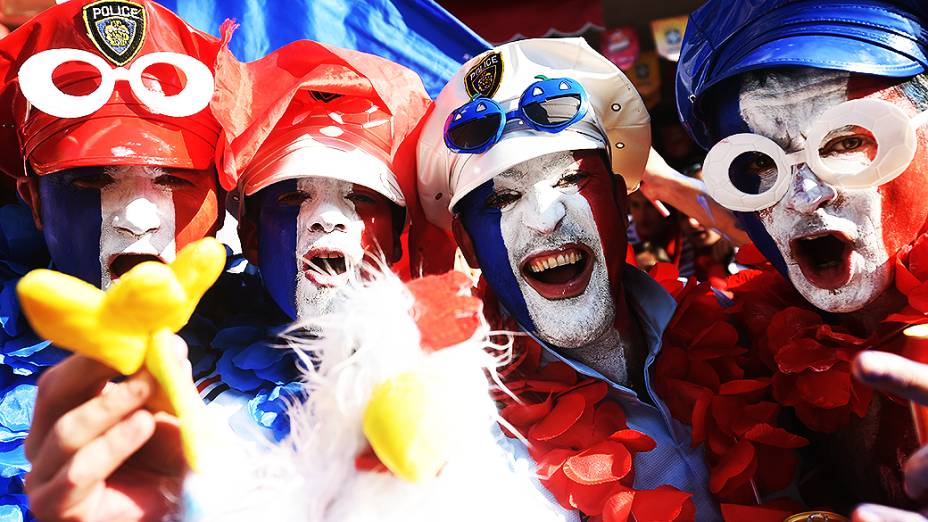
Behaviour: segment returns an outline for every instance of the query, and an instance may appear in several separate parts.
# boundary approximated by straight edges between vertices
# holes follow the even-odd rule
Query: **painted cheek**
[[[366,253],[377,254],[382,252],[387,259],[391,259],[395,246],[393,214],[390,202],[385,199],[378,200],[372,203],[355,203],[355,211],[364,224],[361,239],[362,247]]]
[[[100,242],[102,219],[100,191],[74,188],[68,185],[65,178],[59,177],[65,173],[59,173],[41,177],[39,181],[40,201],[43,225],[43,232],[53,263],[57,269],[95,285],[99,286],[101,281],[100,250]]]
[[[926,147],[926,139],[922,136],[918,152],[909,169],[890,182],[879,187],[879,193],[882,198],[882,217],[883,241],[888,254],[893,255],[902,247],[910,243],[925,229],[928,218],[928,205],[924,200],[924,188],[928,183],[928,147]]]
[[[483,270],[483,276],[501,303],[523,328],[532,332],[536,330],[517,279],[511,268],[508,251],[502,233],[501,223],[502,215],[499,209],[485,206],[485,202],[494,189],[492,180],[485,183],[463,198],[457,205],[455,209],[459,214],[462,222],[471,239],[480,266]]]
[[[621,277],[626,255],[627,241],[624,220],[620,214],[618,206],[613,196],[615,188],[611,173],[601,170],[593,175],[585,182],[580,190],[580,194],[586,199],[592,212],[594,221],[597,227],[605,258],[607,271],[613,295],[617,295],[621,288]]]
[[[297,262],[296,258],[297,224],[300,205],[277,205],[277,196],[282,193],[296,191],[296,180],[288,180],[263,190],[269,191],[263,195],[259,215],[258,262],[265,287],[277,305],[292,319],[296,318],[295,296],[296,292]]]
[[[208,236],[215,234],[219,221],[219,208],[216,184],[211,175],[204,174],[202,179],[198,178],[194,186],[178,188],[172,191],[176,222],[175,226],[176,248],[178,252],[188,244]]]

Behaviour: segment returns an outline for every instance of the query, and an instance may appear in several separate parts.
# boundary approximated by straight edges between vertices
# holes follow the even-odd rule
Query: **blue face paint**
[[[261,190],[259,194],[260,200],[258,222],[259,243],[258,248],[258,262],[266,289],[278,306],[292,319],[296,319],[296,292],[297,262],[296,258],[297,220],[300,210],[300,205],[279,205],[278,198],[283,194],[297,191],[297,179],[292,179],[275,183]]]
[[[713,88],[711,100],[704,104],[717,108],[713,122],[713,144],[729,136],[742,133],[752,133],[751,129],[741,116],[740,103],[740,96],[741,82],[737,78]],[[758,249],[784,277],[788,278],[786,263],[775,242],[760,220],[757,212],[736,212],[735,215],[744,230]]]
[[[470,237],[484,277],[504,307],[526,331],[535,332],[536,328],[529,314],[527,306],[515,275],[510,266],[508,251],[503,238],[500,224],[501,218],[501,210],[486,205],[487,198],[492,194],[494,186],[492,179],[478,187],[459,201],[455,207],[463,225]]]
[[[95,188],[80,188],[73,183],[81,178],[99,175],[101,167],[86,167],[63,171],[39,177],[38,183],[43,233],[55,268],[99,287],[101,283],[100,237],[101,233],[102,217],[100,190]]]

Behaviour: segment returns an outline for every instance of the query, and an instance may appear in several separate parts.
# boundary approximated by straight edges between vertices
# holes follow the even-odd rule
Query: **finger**
[[[26,455],[29,460],[35,459],[38,450],[41,446],[48,431],[62,415],[97,395],[109,380],[119,375],[117,372],[100,363],[82,356],[75,355],[69,357],[57,365],[47,370],[38,380],[38,389],[32,424],[24,446]]]
[[[141,408],[152,394],[155,385],[147,372],[142,372],[121,383],[114,383],[96,397],[61,416],[48,433],[33,462],[32,480],[45,481],[56,473],[75,453],[114,426],[132,412]]]
[[[928,365],[921,364],[891,353],[872,351],[865,351],[858,355],[854,363],[854,373],[860,381],[883,391],[888,392],[924,405],[928,405]]]
[[[185,474],[189,467],[182,449],[180,425],[176,417],[165,412],[156,412],[154,416],[156,427],[153,435],[140,450],[131,457],[131,461],[140,467],[161,475],[177,477],[181,477]]]
[[[905,492],[913,499],[920,500],[928,496],[928,446],[921,448],[911,456],[904,466],[905,478]]]
[[[872,504],[863,504],[856,509],[852,515],[852,522],[926,522],[926,518],[919,514]]]
[[[144,410],[138,410],[111,428],[100,437],[78,451],[54,476],[49,482],[36,484],[27,478],[26,485],[31,505],[40,507],[46,518],[80,518],[85,509],[93,509],[92,502],[86,502],[95,491],[105,488],[105,480],[150,438],[154,430],[154,420],[151,414]]]

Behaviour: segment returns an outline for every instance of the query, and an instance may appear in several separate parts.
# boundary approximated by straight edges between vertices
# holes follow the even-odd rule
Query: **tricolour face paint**
[[[891,182],[875,188],[851,189],[833,186],[823,181],[805,163],[793,167],[788,191],[778,203],[757,213],[742,216],[750,226],[755,219],[764,227],[747,226],[758,246],[773,243],[777,252],[766,252],[776,264],[782,258],[782,266],[799,292],[815,306],[830,312],[849,312],[858,310],[878,297],[891,285],[892,276],[891,256],[902,246],[912,241],[924,225],[928,207],[917,200],[920,187],[925,183],[925,148],[922,142],[914,161],[907,171]],[[737,99],[739,117],[719,117],[720,137],[747,131],[768,137],[789,153],[811,147],[821,155],[850,164],[865,165],[875,156],[878,144],[866,128],[848,127],[833,130],[820,144],[805,142],[811,128],[826,109],[851,99],[879,98],[901,106],[910,114],[917,112],[911,102],[901,96],[896,88],[867,77],[853,77],[847,73],[806,69],[796,69],[744,77]],[[776,169],[764,164],[754,165],[758,178],[775,176]]]
[[[357,275],[365,254],[379,255],[383,252],[392,253],[395,240],[392,203],[379,193],[359,185],[324,177],[307,177],[278,182],[260,191],[259,228],[259,263],[266,286],[273,299],[286,314],[294,319],[314,317],[330,312],[337,303],[342,289],[352,274]]]
[[[624,222],[613,198],[613,180],[599,151],[549,154],[520,164],[500,174],[463,198],[456,209],[472,241],[484,275],[503,305],[523,326],[554,346],[568,348],[584,346],[601,337],[614,325],[615,307],[613,296],[618,289],[625,250]]]
[[[173,261],[180,244],[177,232],[183,232],[183,245],[215,231],[218,215],[215,177],[209,172],[134,166],[104,168],[98,167],[74,169],[41,177],[39,183],[44,233],[52,251],[53,263],[61,270],[104,288],[138,263],[151,260],[165,262]]]

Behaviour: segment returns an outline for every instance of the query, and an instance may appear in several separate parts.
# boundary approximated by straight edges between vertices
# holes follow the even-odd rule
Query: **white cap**
[[[543,38],[518,41],[500,46],[469,61],[455,74],[439,95],[423,128],[417,148],[419,197],[429,222],[450,229],[452,207],[464,196],[490,179],[518,164],[554,152],[590,149],[605,149],[609,155],[613,172],[622,175],[630,192],[637,188],[649,155],[651,139],[650,120],[646,107],[632,84],[619,68],[594,50],[581,38]],[[588,96],[590,110],[583,120],[556,134],[535,131],[522,126],[504,133],[501,141],[482,154],[457,154],[446,147],[444,140],[444,125],[449,114],[472,99],[472,95],[478,93],[494,99],[508,111],[515,109],[522,94],[538,75],[554,78],[572,78],[581,84]]]

